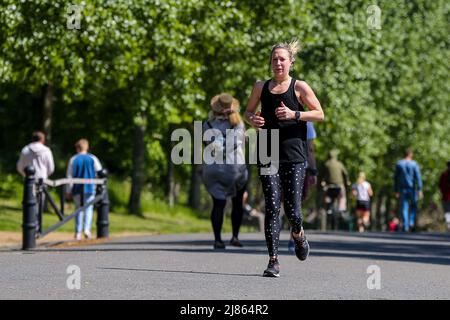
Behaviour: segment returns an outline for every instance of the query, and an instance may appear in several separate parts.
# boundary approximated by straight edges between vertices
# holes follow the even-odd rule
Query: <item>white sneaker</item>
[[[82,238],[82,237],[81,233],[76,233],[75,236],[75,240],[81,240]]]
[[[84,231],[85,240],[86,239],[91,239],[92,237],[92,235],[90,231]]]

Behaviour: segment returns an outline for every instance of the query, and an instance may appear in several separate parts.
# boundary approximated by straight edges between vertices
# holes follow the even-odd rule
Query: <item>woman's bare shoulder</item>
[[[257,80],[254,85],[254,89],[259,89],[260,91],[263,87],[266,81],[264,80]]]
[[[307,83],[306,81],[300,80],[296,80],[295,85],[295,89],[299,91],[304,91],[310,89],[310,87]]]

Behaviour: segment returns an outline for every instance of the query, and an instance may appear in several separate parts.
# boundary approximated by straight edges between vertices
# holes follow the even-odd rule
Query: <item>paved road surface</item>
[[[121,238],[102,243],[73,246],[42,247],[30,252],[7,249],[0,250],[0,299],[196,299],[230,300],[257,299],[450,299],[450,234],[405,234],[369,233],[361,235],[354,233],[327,233],[311,231],[307,233],[312,248],[308,260],[301,262],[287,252],[288,233],[282,233],[280,254],[281,278],[263,278],[261,275],[268,261],[263,234],[241,234],[245,248],[228,248],[221,252],[212,250],[211,234],[187,234]],[[70,265],[78,265],[81,277],[80,289],[69,289],[66,282],[76,287],[75,272],[70,274],[66,270]],[[376,270],[379,270],[381,288],[377,289]],[[223,239],[230,238],[227,233]]]

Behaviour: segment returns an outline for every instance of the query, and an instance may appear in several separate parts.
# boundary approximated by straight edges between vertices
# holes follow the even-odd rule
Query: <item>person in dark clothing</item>
[[[334,186],[340,188],[338,199],[338,203],[339,211],[343,212],[347,210],[347,206],[346,187],[351,185],[349,178],[348,173],[343,163],[338,160],[338,156],[339,152],[337,149],[334,149],[329,152],[329,159],[325,162],[323,170],[323,175],[321,183],[322,186]],[[325,201],[329,201],[328,199]]]
[[[323,121],[324,115],[321,106],[313,91],[306,82],[292,78],[289,73],[293,65],[299,46],[297,40],[289,43],[280,43],[273,46],[270,55],[270,64],[273,75],[271,79],[264,81],[257,81],[254,86],[247,105],[245,116],[247,122],[258,130],[258,138],[262,132],[266,132],[268,137],[280,135],[274,146],[271,137],[262,149],[258,147],[258,162],[259,172],[265,198],[265,235],[269,256],[268,266],[262,275],[269,277],[279,277],[278,249],[280,230],[279,219],[282,197],[285,212],[292,230],[292,235],[294,239],[296,256],[301,260],[305,260],[309,253],[309,247],[302,224],[301,203],[301,198],[307,164],[307,121]],[[271,155],[269,164],[261,161],[261,154],[265,146]],[[261,113],[255,111],[261,102]],[[274,156],[271,152],[276,153],[277,148],[280,152]],[[304,110],[306,105],[309,111]]]
[[[328,228],[335,230],[344,227],[344,225],[349,218],[347,202],[347,188],[351,186],[348,173],[343,163],[338,159],[339,149],[332,149],[328,155],[328,160],[325,162],[321,171],[320,183],[323,191],[324,191],[323,198],[327,214],[326,223]]]
[[[439,183],[439,187],[441,192],[442,198],[442,203],[447,230],[450,231],[450,161],[448,161],[447,164],[447,170],[442,173],[440,177]]]

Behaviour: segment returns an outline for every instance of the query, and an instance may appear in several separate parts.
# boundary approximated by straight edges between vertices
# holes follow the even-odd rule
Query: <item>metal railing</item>
[[[77,216],[80,212],[92,205],[96,205],[97,209],[97,238],[105,238],[109,237],[109,200],[107,188],[107,170],[103,169],[96,173],[100,179],[81,179],[77,178],[69,179],[61,179],[57,180],[41,179],[36,180],[34,167],[28,165],[25,169],[26,176],[24,181],[23,206],[23,233],[22,250],[28,250],[36,248],[36,239],[41,238],[58,228]],[[80,207],[70,214],[65,217],[64,210],[65,198],[64,187],[68,184],[93,184],[97,185],[96,195],[93,200],[84,203],[84,192],[81,193]],[[46,198],[58,217],[60,221],[50,227],[46,230],[42,230],[42,222],[44,203],[44,198]],[[54,187],[61,187],[60,192],[60,208],[57,207],[56,203],[47,189],[47,186]]]

